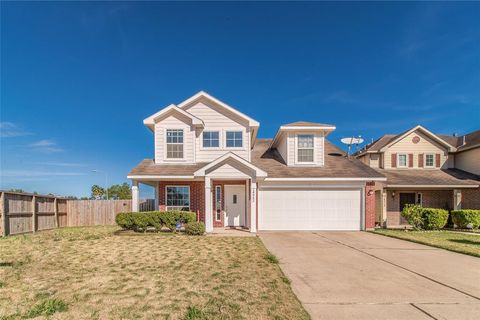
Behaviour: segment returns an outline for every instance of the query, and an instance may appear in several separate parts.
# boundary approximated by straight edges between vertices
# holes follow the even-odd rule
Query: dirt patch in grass
[[[473,234],[468,234],[459,232],[443,231],[411,231],[397,230],[379,229],[373,232],[379,234],[432,246],[448,250],[473,256],[480,257],[480,235],[472,233]]]
[[[0,239],[0,318],[5,317],[19,318],[36,315],[48,316],[55,319],[228,319],[309,319],[308,315],[296,298],[278,266],[264,258],[269,254],[257,237],[190,237],[182,235],[115,236],[116,227],[91,227],[87,228],[67,228],[34,234],[9,237]]]

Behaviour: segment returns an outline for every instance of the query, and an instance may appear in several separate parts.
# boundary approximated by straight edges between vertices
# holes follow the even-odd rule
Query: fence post
[[[36,197],[34,194],[32,197],[32,231],[35,232],[37,231],[36,206]]]
[[[2,216],[2,236],[6,236],[8,235],[7,230],[7,218],[5,202],[5,192],[1,192],[0,199],[0,205]]]
[[[54,199],[54,208],[55,224],[55,228],[58,228],[59,227],[58,220],[58,204],[56,196]]]

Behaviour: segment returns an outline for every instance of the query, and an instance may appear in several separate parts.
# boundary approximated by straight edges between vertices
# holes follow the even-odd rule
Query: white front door
[[[225,218],[224,220],[225,226],[229,226],[233,227],[240,226],[245,226],[246,205],[245,190],[245,185],[225,185]]]

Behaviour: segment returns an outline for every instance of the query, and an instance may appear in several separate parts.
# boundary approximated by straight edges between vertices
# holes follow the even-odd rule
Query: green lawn
[[[374,233],[392,237],[441,248],[448,250],[473,256],[480,257],[480,235],[476,234],[470,234],[448,231],[409,231],[399,230],[377,229]]]
[[[182,235],[151,234],[130,236],[115,235],[116,227],[90,227],[86,228],[67,228],[25,235],[0,238],[0,319],[16,319],[42,317],[57,319],[307,319],[309,317],[291,290],[290,283],[280,270],[276,258],[271,256],[257,237],[194,237]]]

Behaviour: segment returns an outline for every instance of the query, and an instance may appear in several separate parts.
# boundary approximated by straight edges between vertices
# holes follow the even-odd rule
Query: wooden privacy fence
[[[69,226],[115,225],[115,216],[121,212],[127,212],[131,211],[131,200],[73,200],[52,196],[0,191],[0,217],[1,221],[0,230],[0,235],[10,235],[37,231]],[[152,199],[148,199],[141,203],[141,211],[148,211],[153,210],[154,206]]]

